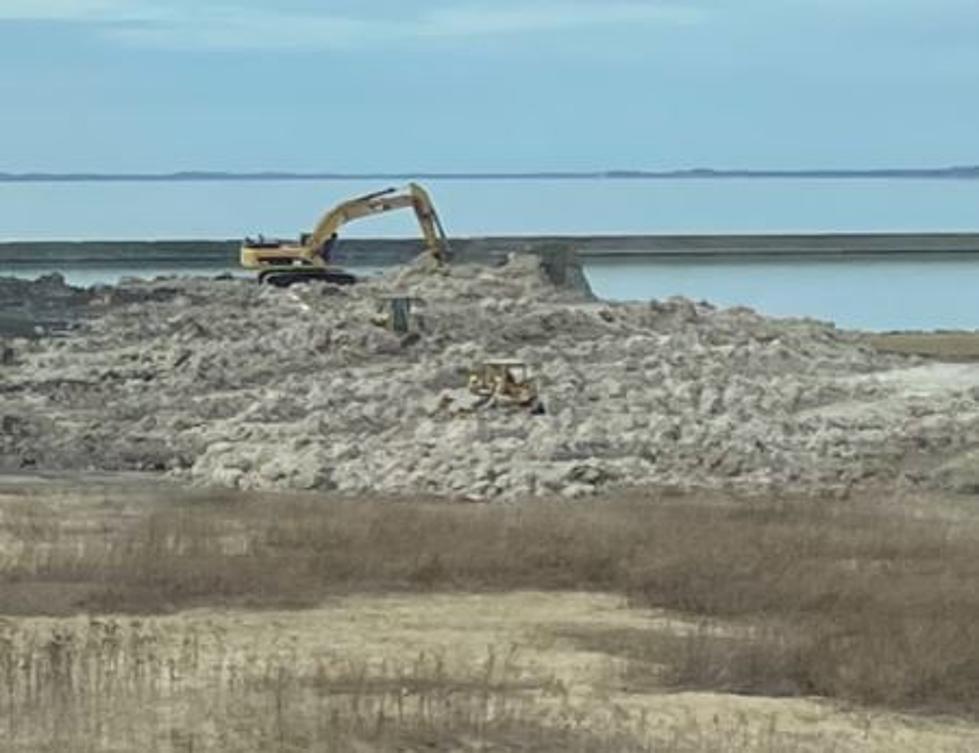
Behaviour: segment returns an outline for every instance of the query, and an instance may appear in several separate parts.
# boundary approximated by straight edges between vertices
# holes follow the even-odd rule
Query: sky
[[[979,2],[969,0],[0,0],[0,171],[170,172],[180,170],[409,171],[495,171],[711,168],[876,168],[979,164]]]

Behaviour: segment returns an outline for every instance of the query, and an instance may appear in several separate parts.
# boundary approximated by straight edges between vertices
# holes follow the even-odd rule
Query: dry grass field
[[[922,332],[894,333],[887,333],[868,335],[868,342],[880,351],[908,355],[915,355],[949,361],[972,361],[979,360],[979,333],[954,331],[927,333]]]
[[[6,481],[0,495],[0,751],[708,751],[967,751],[979,746],[979,520],[965,503],[936,499],[745,499],[635,492],[620,498],[514,506],[347,500],[306,496],[241,496],[122,484]]]

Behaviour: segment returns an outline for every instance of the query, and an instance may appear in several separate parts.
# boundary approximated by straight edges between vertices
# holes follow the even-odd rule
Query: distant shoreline
[[[691,169],[666,171],[610,170],[604,171],[500,172],[446,173],[442,172],[374,173],[299,173],[280,171],[250,172],[190,171],[170,173],[0,173],[0,183],[121,182],[205,182],[236,181],[389,180],[394,181],[423,180],[651,180],[776,179],[871,179],[892,180],[913,179],[946,180],[979,180],[979,165],[946,168],[854,170],[733,170]]]

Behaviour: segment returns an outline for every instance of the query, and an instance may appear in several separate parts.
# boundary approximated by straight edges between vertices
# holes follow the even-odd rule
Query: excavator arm
[[[428,193],[419,185],[412,183],[402,193],[393,188],[349,200],[338,205],[325,214],[303,244],[308,259],[315,263],[316,258],[329,257],[322,251],[336,235],[341,227],[350,222],[364,217],[409,207],[413,209],[424,237],[426,250],[439,262],[444,262],[448,252],[448,242],[440,220]]]

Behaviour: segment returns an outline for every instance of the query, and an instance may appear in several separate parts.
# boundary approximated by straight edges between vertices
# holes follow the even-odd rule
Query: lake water
[[[807,316],[834,322],[843,327],[883,331],[899,329],[979,329],[979,257],[949,256],[923,258],[905,257],[895,258],[869,257],[842,260],[838,258],[778,260],[665,260],[605,261],[587,266],[587,275],[597,295],[614,300],[641,300],[679,295],[724,306],[744,305],[773,316]]]
[[[451,235],[479,235],[842,232],[979,232],[979,181],[867,180],[600,180],[469,181],[461,180],[426,181]],[[949,256],[828,259],[718,259],[601,261],[587,264],[586,273],[599,296],[614,300],[642,300],[680,295],[724,305],[745,305],[771,315],[810,316],[864,329],[979,329],[979,257]],[[344,198],[378,189],[377,181],[236,182],[209,183],[116,183],[0,184],[0,240],[225,239],[257,234],[293,236],[312,225],[324,209]],[[195,268],[95,267],[59,269],[75,284],[111,282],[122,276],[191,273],[211,275],[239,271],[201,265]],[[353,237],[410,237],[418,232],[409,213],[394,213],[350,225],[344,234]],[[33,277],[51,268],[21,266],[0,272]]]
[[[979,231],[979,181],[923,180],[736,179],[640,180],[616,179],[566,180],[450,180],[426,181],[450,235],[471,236],[491,235],[817,232]],[[226,239],[261,233],[291,237],[313,225],[324,210],[341,200],[385,187],[382,181],[331,181],[111,183],[0,183],[0,240]],[[418,233],[410,213],[401,212],[370,218],[346,227],[344,234],[353,237],[409,236]]]

